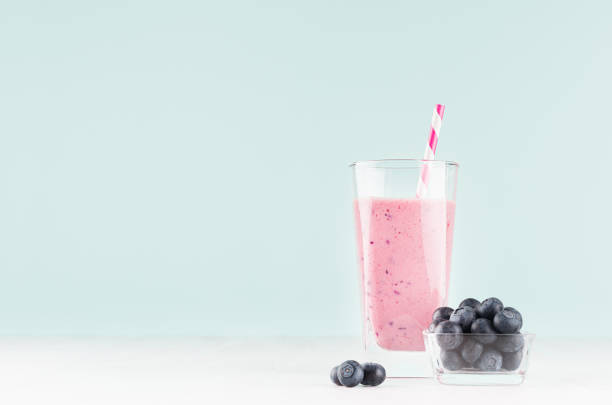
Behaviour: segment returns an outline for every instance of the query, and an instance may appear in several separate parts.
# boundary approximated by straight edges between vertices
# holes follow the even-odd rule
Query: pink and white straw
[[[435,153],[438,141],[442,120],[444,114],[445,106],[441,104],[436,104],[432,118],[428,143],[425,151],[424,158],[426,160],[433,160],[435,157]],[[422,168],[417,188],[417,197],[422,198],[426,195],[427,189],[429,165],[425,163]]]

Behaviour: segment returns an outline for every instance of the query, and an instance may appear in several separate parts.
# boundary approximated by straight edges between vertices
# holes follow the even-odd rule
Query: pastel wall
[[[437,157],[460,162],[451,304],[466,296],[487,297],[495,294],[523,311],[527,328],[543,335],[612,335],[612,323],[601,321],[609,302],[612,269],[608,257],[612,222],[610,174],[611,131],[607,122],[612,86],[610,2],[518,2],[190,1],[111,1],[83,2],[62,0],[52,3],[25,1],[0,4],[0,334],[199,335],[346,335],[360,332],[348,162],[353,160],[421,156],[434,103],[447,104]]]

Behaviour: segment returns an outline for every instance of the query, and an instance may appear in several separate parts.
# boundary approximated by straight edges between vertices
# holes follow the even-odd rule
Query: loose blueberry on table
[[[432,321],[428,328],[428,332],[435,334],[437,344],[440,350],[439,360],[444,368],[449,371],[465,370],[470,371],[496,372],[501,370],[512,371],[519,369],[523,358],[523,350],[525,343],[524,336],[520,333],[523,323],[521,312],[512,307],[505,307],[500,299],[491,296],[481,302],[474,298],[465,298],[456,310],[449,307],[441,307],[435,310],[432,315]]]
[[[386,378],[386,371],[382,365],[375,363],[367,363],[361,364],[353,360],[349,360],[344,362],[340,365],[332,368],[330,374],[330,378],[333,383],[340,386],[350,387],[354,387],[360,384],[368,386],[376,386],[382,384]]]
[[[339,386],[342,386],[342,384],[339,379],[338,376],[338,367],[340,366],[336,366],[332,368],[330,372],[330,378],[333,383]]]
[[[364,370],[364,377],[362,383],[363,385],[372,386],[377,386],[381,384],[386,378],[386,371],[384,367],[379,364],[375,363],[364,363],[362,366]]]
[[[337,371],[337,376],[340,383],[344,386],[349,387],[353,387],[361,383],[363,379],[364,375],[363,369],[359,363],[352,360],[343,362],[338,368]]]

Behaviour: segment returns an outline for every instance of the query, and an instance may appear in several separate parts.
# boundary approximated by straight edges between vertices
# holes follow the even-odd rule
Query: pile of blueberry
[[[382,365],[375,363],[367,363],[361,364],[353,360],[344,361],[341,365],[331,368],[330,377],[333,383],[339,386],[354,387],[360,384],[368,386],[376,386],[381,384],[386,378],[386,371]]]
[[[428,331],[436,333],[436,339],[441,350],[440,359],[445,368],[452,371],[463,370],[498,371],[503,369],[510,371],[516,370],[520,365],[523,355],[524,337],[519,333],[522,326],[522,316],[517,310],[511,307],[504,307],[500,300],[492,297],[480,302],[473,298],[468,298],[462,301],[456,310],[449,307],[441,307],[435,310]]]

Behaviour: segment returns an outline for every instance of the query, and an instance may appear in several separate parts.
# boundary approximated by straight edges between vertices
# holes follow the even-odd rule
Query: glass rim
[[[455,167],[459,167],[459,165],[456,161],[439,160],[431,159],[433,160],[426,159],[404,158],[392,158],[388,159],[361,160],[352,162],[349,166],[351,168],[361,166],[366,166],[372,168],[395,168],[399,169],[406,168],[411,168],[409,167],[387,167],[377,166],[377,164],[386,163],[391,163],[395,162],[400,163],[425,163]]]

